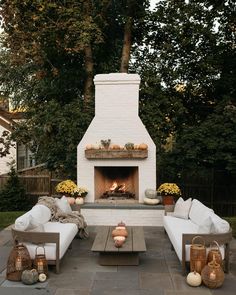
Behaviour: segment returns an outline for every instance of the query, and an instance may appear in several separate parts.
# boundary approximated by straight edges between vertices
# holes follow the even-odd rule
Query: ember
[[[121,184],[116,183],[118,182],[113,182],[112,186],[110,187],[108,191],[104,192],[101,198],[106,199],[116,200],[117,199],[134,199],[136,195],[128,191],[126,191],[126,187],[125,183]]]

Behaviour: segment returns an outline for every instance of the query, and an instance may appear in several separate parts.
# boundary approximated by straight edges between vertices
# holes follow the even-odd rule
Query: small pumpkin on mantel
[[[148,149],[148,145],[144,143],[141,143],[141,145],[140,143],[138,148],[141,150],[147,150]]]

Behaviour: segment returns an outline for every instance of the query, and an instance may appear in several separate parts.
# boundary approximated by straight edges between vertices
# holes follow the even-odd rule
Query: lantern
[[[17,244],[17,241],[15,241],[15,244],[13,248],[10,253],[7,264],[6,278],[11,281],[20,281],[21,279],[22,272],[25,270],[31,269],[31,259],[28,251],[26,247],[22,244]]]
[[[221,287],[224,281],[224,273],[219,263],[217,263],[214,256],[213,255],[213,260],[206,265],[203,269],[201,273],[202,278],[203,282],[207,287],[212,288],[216,288]]]
[[[36,250],[34,262],[34,267],[38,272],[38,274],[44,273],[47,277],[48,275],[48,265],[45,253],[45,248],[43,246],[40,246],[36,247]],[[38,251],[40,248],[43,249],[43,253],[40,253],[39,255]]]

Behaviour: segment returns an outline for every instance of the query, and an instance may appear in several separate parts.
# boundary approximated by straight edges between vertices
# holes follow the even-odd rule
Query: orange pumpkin
[[[127,237],[128,235],[128,233],[126,229],[114,229],[112,232],[112,237],[118,236],[122,236]]]
[[[67,200],[70,205],[74,204],[75,203],[75,199],[72,197],[67,197]]]
[[[147,150],[148,149],[148,145],[144,143],[142,143],[139,145],[139,149],[142,150]]]

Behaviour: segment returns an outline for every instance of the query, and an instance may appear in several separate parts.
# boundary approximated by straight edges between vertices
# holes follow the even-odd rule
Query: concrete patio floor
[[[40,283],[30,286],[23,285],[21,282],[10,282],[5,279],[5,270],[7,258],[12,247],[11,233],[9,228],[0,232],[0,294],[3,295],[42,295],[46,294],[51,295],[117,295],[189,295],[231,295],[235,294],[236,284],[236,241],[233,240],[231,246],[231,255],[230,259],[231,263],[230,273],[226,274],[225,281],[222,287],[218,289],[212,290],[202,286],[195,288],[188,286],[185,281],[185,277],[181,273],[181,265],[174,251],[171,250],[171,245],[167,236],[164,232],[162,227],[144,227],[145,238],[146,240],[147,252],[140,254],[140,266],[100,266],[98,263],[98,254],[94,253],[90,251],[92,244],[96,234],[96,227],[89,227],[90,237],[86,240],[75,239],[72,245],[72,249],[68,250],[62,261],[60,274],[54,274],[54,267],[49,268],[50,276],[46,283]]]

